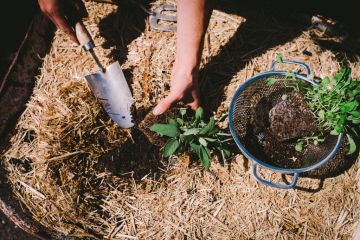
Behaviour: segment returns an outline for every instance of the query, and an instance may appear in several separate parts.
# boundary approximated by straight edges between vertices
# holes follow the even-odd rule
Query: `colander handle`
[[[254,162],[253,167],[253,174],[257,181],[265,185],[272,187],[274,187],[282,189],[287,189],[294,188],[297,184],[299,176],[299,173],[294,173],[294,175],[293,182],[287,185],[285,184],[280,184],[271,182],[264,179],[260,177],[257,173],[257,163]]]
[[[306,64],[305,63],[291,60],[283,60],[282,64],[292,64],[301,66],[305,69],[306,75],[306,76],[310,76],[311,72],[309,66]],[[274,71],[275,70],[275,66],[279,63],[277,61],[273,61],[271,67],[270,66],[270,71]]]

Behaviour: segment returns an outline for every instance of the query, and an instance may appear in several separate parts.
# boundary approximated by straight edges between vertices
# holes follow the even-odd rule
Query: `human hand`
[[[69,36],[71,40],[78,44],[79,44],[74,29],[70,26],[75,23],[73,19],[79,19],[88,15],[85,6],[81,0],[38,0],[39,5],[41,9],[50,19],[55,25]]]
[[[153,111],[154,116],[162,114],[179,101],[183,102],[195,110],[199,107],[199,95],[198,76],[199,68],[203,46],[204,35],[211,15],[211,1],[207,0],[198,0],[194,1],[182,0],[177,0],[177,46],[174,66],[172,72],[170,94],[157,105]]]
[[[186,71],[182,69],[176,61],[172,70],[170,94],[167,97],[160,101],[153,111],[153,115],[161,115],[178,102],[182,102],[189,106],[195,111],[199,106],[199,97],[198,74],[198,69],[190,71]]]

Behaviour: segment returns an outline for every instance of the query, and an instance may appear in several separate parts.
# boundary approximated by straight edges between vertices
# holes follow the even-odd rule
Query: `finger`
[[[74,6],[77,11],[80,15],[81,18],[85,18],[88,17],[88,13],[84,4],[82,0],[74,0]]]
[[[78,44],[79,44],[79,42],[74,31],[70,26],[64,17],[63,18],[60,14],[56,14],[52,16],[52,18],[54,22],[57,26],[60,29],[69,36],[71,40]]]
[[[196,111],[199,107],[199,101],[196,100],[196,101],[189,103],[186,105],[189,106],[192,110]]]
[[[168,96],[164,99],[154,108],[153,113],[155,115],[160,115],[167,111],[169,109],[175,104],[178,102],[178,99],[174,97],[174,96],[170,94],[169,96]]]
[[[197,110],[200,104],[199,97],[199,92],[197,88],[196,90],[195,90],[188,94],[184,97],[183,102],[193,110]]]

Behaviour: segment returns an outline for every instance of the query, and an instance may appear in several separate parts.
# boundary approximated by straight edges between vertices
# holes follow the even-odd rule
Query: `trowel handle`
[[[83,21],[78,21],[75,25],[75,30],[76,36],[81,46],[87,51],[95,47],[92,38],[90,34],[82,22]]]

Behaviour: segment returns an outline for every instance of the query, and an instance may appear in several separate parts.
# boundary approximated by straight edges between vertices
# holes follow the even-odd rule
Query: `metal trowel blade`
[[[101,102],[105,110],[114,122],[116,122],[120,127],[125,128],[130,128],[134,126],[134,119],[132,115],[132,108],[134,101],[131,92],[121,68],[117,61],[106,68],[105,72],[100,71],[93,74],[86,75],[85,77],[91,89],[94,94]]]

